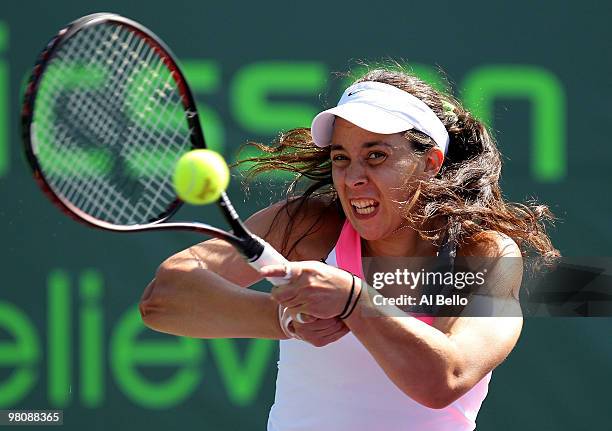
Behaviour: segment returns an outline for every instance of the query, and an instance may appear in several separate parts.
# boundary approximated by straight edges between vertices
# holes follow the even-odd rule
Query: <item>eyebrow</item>
[[[362,148],[370,148],[374,146],[381,145],[391,148],[393,147],[389,144],[385,142],[381,141],[370,141],[372,142],[367,142],[363,144],[362,143]],[[338,150],[344,150],[344,148],[342,145],[333,143],[329,146],[331,151]]]

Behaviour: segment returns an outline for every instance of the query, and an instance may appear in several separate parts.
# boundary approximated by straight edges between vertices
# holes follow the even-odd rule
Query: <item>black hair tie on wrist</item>
[[[355,276],[351,272],[344,270],[346,272],[351,275],[352,281],[351,289],[350,292],[349,296],[344,308],[340,314],[337,316],[342,319],[345,317],[341,317],[348,311],[354,292],[355,286]]]
[[[340,316],[341,319],[345,319],[349,317],[355,309],[358,302],[363,289],[363,284],[362,284],[360,289],[354,302],[351,308],[347,314],[345,315],[347,316]],[[355,279],[355,276],[353,276],[353,283]]]

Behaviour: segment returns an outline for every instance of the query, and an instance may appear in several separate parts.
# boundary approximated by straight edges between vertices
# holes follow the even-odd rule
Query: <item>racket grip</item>
[[[264,240],[254,235],[253,236],[256,240],[260,242],[264,249],[260,256],[255,260],[248,263],[253,267],[258,270],[264,266],[276,264],[284,265],[288,265],[289,261],[273,247]],[[279,324],[284,332],[288,337],[302,340],[289,326],[293,319],[293,317],[287,313],[287,308],[279,305]],[[284,277],[267,277],[266,279],[275,286],[283,285],[289,283],[291,276],[290,272]],[[304,321],[300,320],[300,313],[298,313],[296,320],[300,323],[304,323]]]
[[[277,264],[282,265],[288,265],[289,261],[280,253],[264,240],[254,235],[252,236],[264,246],[263,253],[255,260],[248,263],[253,267],[258,270],[265,266]],[[291,276],[288,273],[288,276],[282,277],[268,277],[267,280],[274,285],[280,285],[287,284]]]

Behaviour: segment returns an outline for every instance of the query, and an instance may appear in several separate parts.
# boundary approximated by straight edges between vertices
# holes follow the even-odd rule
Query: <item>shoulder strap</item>
[[[361,239],[357,231],[355,230],[347,219],[344,224],[339,238],[335,248],[337,266],[342,269],[346,270],[356,275],[362,279],[364,279],[361,251]],[[431,316],[420,315],[414,317],[432,326],[435,317]]]

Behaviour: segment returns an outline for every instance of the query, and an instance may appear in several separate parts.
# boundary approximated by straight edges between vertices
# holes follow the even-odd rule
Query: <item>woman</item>
[[[522,324],[521,317],[439,317],[410,315],[394,307],[379,307],[372,302],[376,292],[363,281],[362,257],[400,256],[404,257],[471,256],[520,258],[528,250],[551,256],[556,254],[541,224],[551,216],[546,207],[504,203],[499,186],[500,155],[486,129],[453,99],[405,72],[382,69],[370,71],[345,91],[337,107],[318,114],[310,129],[297,129],[281,136],[277,147],[257,146],[269,154],[254,159],[253,175],[276,169],[288,170],[310,180],[309,187],[298,196],[260,211],[247,221],[248,227],[283,253],[291,262],[290,267],[270,266],[255,272],[229,245],[214,239],[185,250],[164,262],[142,297],[141,311],[145,324],[159,331],[195,337],[244,337],[280,339],[280,358],[275,402],[268,423],[268,430],[471,430],[486,393],[491,371],[507,357],[518,339]],[[509,274],[497,266],[491,267],[487,278],[497,291],[517,298],[521,280],[520,270]],[[290,282],[269,294],[245,289],[265,277],[285,276]]]

